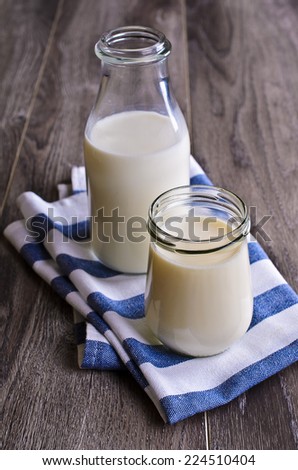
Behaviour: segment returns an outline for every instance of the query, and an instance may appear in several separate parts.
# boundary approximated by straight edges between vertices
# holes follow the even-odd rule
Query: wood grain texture
[[[258,238],[287,281],[297,290],[298,272],[298,251],[297,228],[298,193],[297,189],[298,173],[298,6],[298,2],[267,0],[263,1],[207,0],[193,2],[187,1],[191,100],[192,104],[193,142],[194,153],[215,184],[228,188],[241,195],[248,205],[257,207],[257,220],[268,214],[272,216],[264,228],[271,239],[269,243]],[[295,448],[298,442],[297,431],[297,365],[289,368],[278,375],[255,387],[227,406],[212,411],[208,414],[210,448],[269,448],[282,449]]]
[[[268,0],[260,2],[206,0],[188,3],[188,27],[191,88],[192,112],[194,153],[215,183],[232,189],[244,198],[248,205],[257,207],[257,220],[268,214],[272,216],[265,229],[272,241],[264,246],[277,266],[295,289],[298,285],[298,269],[296,261],[298,256],[298,241],[296,236],[298,225],[298,194],[297,190],[298,168],[297,152],[298,144],[298,27],[298,2]]]
[[[254,387],[226,406],[208,412],[210,432],[210,445],[212,449],[296,449],[298,444],[297,437],[297,409],[297,363],[279,374]]]
[[[78,371],[72,336],[71,309],[61,300],[31,271],[7,243],[3,242],[1,246],[6,273],[1,279],[3,289],[7,294],[3,307],[5,331],[3,348],[5,360],[4,413],[5,449],[169,449],[206,448],[203,413],[175,426],[163,425],[155,407],[127,373]],[[57,198],[55,184],[69,178],[70,164],[82,164],[82,139],[85,123],[98,89],[100,67],[93,51],[94,44],[102,31],[116,26],[134,23],[153,25],[163,30],[170,38],[175,52],[170,66],[173,71],[173,84],[184,110],[188,107],[185,91],[187,85],[184,67],[186,44],[183,40],[182,3],[175,1],[129,1],[66,0],[58,2],[61,12],[33,109],[4,213],[3,225],[16,218],[15,199],[20,192],[31,189],[48,200]]]
[[[1,175],[0,184],[0,200],[2,204],[9,179],[17,156],[19,144],[22,139],[24,128],[30,116],[31,107],[34,96],[36,83],[41,71],[43,58],[48,42],[51,28],[55,14],[58,0],[34,0],[10,2],[0,0],[0,24],[1,38],[0,67],[1,74],[0,89],[0,171]]]

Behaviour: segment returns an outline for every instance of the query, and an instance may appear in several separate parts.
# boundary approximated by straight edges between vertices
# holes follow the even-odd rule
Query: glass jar
[[[236,195],[224,189],[201,185],[175,188],[160,195],[152,204],[149,211],[148,230],[151,236],[145,300],[145,313],[148,324],[156,337],[167,346],[177,352],[193,356],[208,356],[222,352],[247,331],[252,318],[253,302],[247,241],[250,225],[248,211],[244,202]]]
[[[128,273],[146,273],[149,242],[146,226],[148,208],[153,199],[162,192],[175,186],[189,183],[189,163],[190,147],[188,130],[184,118],[171,90],[167,66],[167,59],[171,49],[170,43],[161,32],[140,26],[132,26],[119,28],[103,34],[95,48],[96,55],[102,60],[102,78],[96,102],[88,119],[85,131],[84,149],[91,223],[92,247],[98,258],[106,265],[116,270]]]

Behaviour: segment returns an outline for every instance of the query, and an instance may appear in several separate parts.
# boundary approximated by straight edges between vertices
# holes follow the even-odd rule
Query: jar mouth
[[[250,228],[250,221],[247,207],[243,200],[233,192],[222,188],[206,185],[193,185],[189,186],[182,186],[168,190],[160,195],[154,200],[149,209],[149,217],[147,227],[152,240],[168,250],[183,253],[208,253],[220,250],[243,239],[248,235]],[[200,236],[195,235],[194,226],[196,222],[200,223]],[[189,223],[186,230],[185,220]],[[183,229],[179,230],[179,221],[181,225]],[[193,227],[191,232],[189,226]]]
[[[171,44],[162,32],[151,28],[140,26],[127,26],[114,29],[103,34],[95,46],[95,54],[102,60],[107,63],[116,64],[136,64],[156,62],[161,60],[168,56],[171,50]]]

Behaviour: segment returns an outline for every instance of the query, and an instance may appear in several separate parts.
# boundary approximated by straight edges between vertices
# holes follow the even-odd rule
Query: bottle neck
[[[114,114],[130,111],[142,111],[155,112],[170,118],[172,127],[174,131],[177,142],[181,135],[187,132],[184,118],[172,92],[168,74],[167,58],[170,53],[171,45],[163,33],[153,29],[140,26],[129,26],[127,27],[119,28],[103,34],[95,47],[95,52],[102,62],[102,77],[96,102],[87,122],[87,133],[98,120]]]
[[[168,80],[168,66],[167,59],[165,58],[157,62],[146,64],[136,64],[127,66],[124,64],[113,64],[102,61],[102,79],[107,78],[112,81],[123,87],[131,87],[131,89],[137,88],[136,92],[143,87],[151,88],[157,85],[161,81]]]
[[[102,62],[102,73],[99,91],[95,106],[95,111],[97,116],[102,115],[102,117],[112,114],[132,110],[148,110],[155,111],[169,116],[177,105],[171,89],[169,80],[167,58],[161,60],[153,63],[122,65]]]
[[[95,52],[98,57],[106,63],[115,64],[124,64],[128,66],[137,64],[145,64],[157,62],[168,56],[171,50],[171,44],[162,32],[151,28],[139,26],[127,26],[112,30],[103,34],[98,42],[95,46]]]

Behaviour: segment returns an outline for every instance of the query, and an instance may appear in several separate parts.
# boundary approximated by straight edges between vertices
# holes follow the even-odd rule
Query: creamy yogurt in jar
[[[246,207],[242,200],[232,193],[223,189],[205,186],[190,186],[178,188],[168,191],[155,200],[151,207],[148,226],[151,237],[145,301],[145,311],[148,324],[157,338],[164,344],[177,352],[193,356],[208,356],[222,352],[247,331],[252,318],[253,302],[247,240],[250,225]]]

